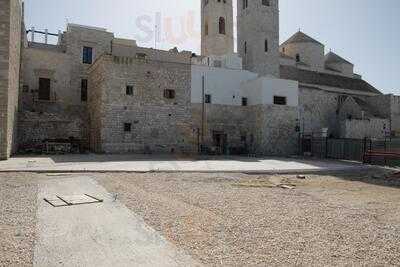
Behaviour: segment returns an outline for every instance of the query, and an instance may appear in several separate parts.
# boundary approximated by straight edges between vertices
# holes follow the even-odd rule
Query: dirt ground
[[[40,175],[32,174],[1,174],[0,177],[0,266],[28,266],[32,265],[33,259],[33,250],[35,235],[38,183]]]
[[[144,219],[146,223],[161,233],[164,237],[189,253],[192,257],[206,265],[237,266],[264,265],[400,265],[400,177],[394,177],[382,171],[370,171],[361,173],[329,175],[306,175],[305,179],[290,175],[202,174],[145,173],[141,174],[89,174],[130,209]],[[0,174],[0,266],[20,265],[27,266],[32,264],[35,233],[38,182],[49,177],[45,174]]]
[[[110,191],[120,194],[118,198],[132,210],[142,216],[147,223],[162,233],[165,237],[186,250],[195,258],[207,265],[237,266],[266,265],[400,265],[400,243],[400,179],[385,180],[384,175],[377,175],[374,180],[371,173],[334,176],[307,176],[304,181],[294,176],[261,176],[238,174],[137,174],[100,175],[97,180]]]

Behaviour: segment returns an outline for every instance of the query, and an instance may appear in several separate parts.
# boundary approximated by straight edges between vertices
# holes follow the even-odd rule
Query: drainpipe
[[[203,73],[202,78],[202,108],[201,125],[201,151],[203,150],[204,142],[204,133],[205,115],[205,77]]]
[[[45,29],[45,44],[48,44],[48,29]]]
[[[35,27],[32,27],[31,32],[31,42],[32,42],[36,41],[34,40],[35,32]]]

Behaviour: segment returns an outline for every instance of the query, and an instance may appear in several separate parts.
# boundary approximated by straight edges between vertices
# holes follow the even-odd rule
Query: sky
[[[400,95],[400,52],[398,51],[400,42],[400,0],[336,0],[332,1],[324,0],[280,0],[280,42],[284,41],[300,29],[308,35],[325,44],[326,52],[333,51],[351,62],[355,65],[355,72],[362,75],[364,79],[385,93],[391,93]],[[66,23],[74,23],[100,27],[115,33],[116,37],[136,39],[139,45],[147,47],[156,47],[160,49],[169,49],[176,46],[181,50],[188,50],[199,54],[200,48],[200,0],[25,0],[25,19],[27,28],[35,27],[38,31],[46,29],[57,34],[58,30],[65,30]],[[236,15],[236,4],[234,8]]]

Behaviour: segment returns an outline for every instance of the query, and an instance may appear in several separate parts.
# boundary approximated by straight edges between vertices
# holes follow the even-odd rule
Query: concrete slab
[[[67,155],[32,157],[18,157],[12,158],[6,161],[0,161],[0,172],[25,171],[56,172],[229,172],[284,173],[334,171],[338,171],[358,168],[363,169],[369,167],[360,163],[326,160],[307,160],[295,158],[259,158],[237,157],[189,158],[177,158],[172,156],[118,155],[106,155],[89,154],[85,155]]]
[[[54,178],[41,183],[38,197],[39,207],[37,214],[38,219],[37,232],[37,239],[35,244],[34,265],[39,267],[54,266],[200,266],[196,261],[162,237],[158,232],[151,228],[137,215],[132,212],[119,202],[114,202],[106,190],[88,177],[79,176],[70,178]],[[99,203],[83,205],[62,207],[54,207],[43,200],[46,196],[57,195],[81,195],[86,193],[104,199],[104,203]]]

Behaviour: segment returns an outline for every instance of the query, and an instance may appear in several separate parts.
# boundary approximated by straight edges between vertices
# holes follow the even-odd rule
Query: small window
[[[267,53],[269,49],[269,46],[267,38],[264,42],[264,51]]]
[[[296,54],[296,62],[300,62],[301,60],[300,54]]]
[[[205,94],[205,103],[210,104],[211,104],[212,100],[212,98],[210,94]]]
[[[225,23],[225,18],[221,17],[219,19],[219,34],[226,34]]]
[[[136,53],[136,59],[138,59],[145,60],[147,56],[145,53]]]
[[[93,58],[93,48],[89,47],[83,47],[83,63],[86,64],[92,64]]]
[[[262,5],[266,6],[270,6],[270,0],[262,0]]]
[[[130,123],[124,123],[124,132],[131,132],[132,128],[132,124]]]
[[[168,99],[174,99],[175,97],[175,90],[167,89],[165,89],[164,92],[164,97]]]
[[[287,99],[286,97],[278,96],[274,96],[274,104],[277,105],[287,105]]]
[[[243,9],[246,9],[248,6],[248,0],[243,0]]]
[[[205,35],[207,36],[209,33],[209,29],[208,22],[206,22],[205,25]]]
[[[244,54],[247,54],[247,42],[245,42],[244,45]]]
[[[248,98],[244,97],[242,99],[242,106],[247,106],[248,104]]]
[[[39,78],[39,85],[38,96],[39,100],[50,101],[50,96],[51,80],[47,78]]]
[[[222,61],[219,60],[215,60],[214,63],[214,67],[219,68],[223,67],[222,66]]]
[[[132,96],[133,95],[134,87],[131,85],[127,85],[126,88],[126,95],[128,95]]]
[[[81,101],[83,102],[87,102],[88,92],[87,93],[88,85],[88,80],[86,79],[82,79],[81,82]]]

